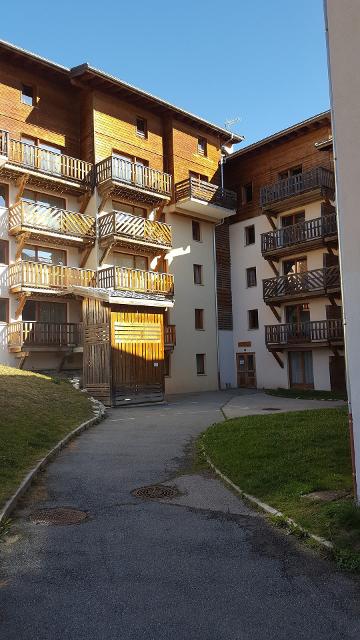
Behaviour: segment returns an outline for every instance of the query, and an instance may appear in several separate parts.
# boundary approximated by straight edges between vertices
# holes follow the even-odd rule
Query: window
[[[23,84],[22,86],[21,95],[21,101],[22,103],[30,106],[34,106],[35,104],[35,92],[33,87],[32,86]]]
[[[249,330],[255,329],[259,328],[258,311],[257,309],[253,309],[248,311],[248,326]]]
[[[9,300],[1,297],[0,302],[0,322],[3,323],[7,323],[9,320],[9,312],[8,314],[9,308]]]
[[[198,330],[203,330],[204,328],[204,310],[202,309],[196,308],[195,311],[195,329]]]
[[[284,227],[293,226],[291,225],[297,224],[304,221],[305,219],[305,213],[304,211],[300,211],[289,215],[283,216],[281,219],[281,226]]]
[[[197,150],[200,155],[207,156],[207,141],[205,138],[201,137],[198,138],[197,146]]]
[[[170,377],[171,375],[171,366],[170,355],[169,353],[165,353],[164,358],[164,373],[165,377]]]
[[[255,227],[254,225],[250,225],[250,226],[245,227],[245,245],[250,245],[255,243]]]
[[[3,184],[0,184],[0,207],[7,207],[8,205],[8,186]]]
[[[193,266],[194,284],[200,285],[203,284],[203,280],[202,265],[194,264]]]
[[[283,265],[283,276],[294,274],[298,274],[303,273],[307,271],[307,257],[301,257],[299,258],[284,260]],[[299,284],[300,286],[300,281]]]
[[[25,189],[23,193],[22,200],[28,202],[32,203],[34,202],[41,205],[48,207],[55,207],[61,209],[66,209],[66,200],[62,197],[36,192],[32,190]]]
[[[246,269],[246,273],[247,287],[255,287],[257,284],[256,267],[251,267]]]
[[[30,245],[24,247],[22,252],[21,259],[24,261],[29,261],[40,262],[48,264],[52,264],[62,266],[66,266],[66,251],[58,249],[47,248]]]
[[[128,254],[118,252],[114,252],[111,262],[115,266],[133,269],[146,270],[148,269],[148,257],[140,255]]]
[[[5,265],[9,264],[9,242],[5,240],[0,240],[0,264]]]
[[[147,212],[146,208],[141,207],[125,203],[112,200],[112,206],[113,210],[122,213],[127,213],[136,216],[146,218],[147,216]]]
[[[302,167],[303,166],[299,165],[279,172],[278,176],[280,180],[289,178],[293,176],[299,175],[302,171]]]
[[[147,120],[143,118],[137,116],[136,121],[136,133],[138,136],[146,139],[148,136],[147,124]]]
[[[197,221],[192,221],[192,237],[194,241],[200,242],[201,240],[201,232],[200,223]]]
[[[66,323],[67,319],[67,304],[65,303],[27,300],[22,313],[22,321],[34,321],[54,323]]]
[[[205,354],[196,354],[196,367],[197,375],[205,375]]]
[[[189,177],[201,181],[205,182],[209,182],[209,180],[208,176],[193,171],[189,171]]]
[[[242,188],[242,204],[244,205],[252,202],[253,200],[253,187],[252,183],[246,183]]]

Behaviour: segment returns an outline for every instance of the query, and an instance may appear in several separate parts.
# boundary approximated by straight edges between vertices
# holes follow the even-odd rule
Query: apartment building
[[[222,187],[222,157],[225,147],[229,150],[229,132],[85,64],[68,69],[4,42],[0,43],[0,334],[1,362],[33,370],[83,369],[85,386],[109,405],[162,398],[163,393],[217,389],[219,364],[216,307],[215,226],[236,212],[236,193]],[[242,139],[233,135],[231,144]]]
[[[232,304],[233,327],[228,327],[228,341],[231,334],[233,342],[233,354],[231,367],[227,356],[227,370],[222,372],[222,380],[233,386],[266,388],[289,387],[342,390],[345,386],[345,372],[339,264],[331,126],[330,115],[327,111],[236,152],[227,159],[225,167],[225,185],[237,193],[238,205],[237,212],[228,222],[230,240]]]

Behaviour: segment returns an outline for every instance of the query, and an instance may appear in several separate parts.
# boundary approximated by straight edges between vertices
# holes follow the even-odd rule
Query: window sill
[[[200,374],[202,373],[197,373],[197,376],[200,377],[205,377],[208,375],[206,373]]]

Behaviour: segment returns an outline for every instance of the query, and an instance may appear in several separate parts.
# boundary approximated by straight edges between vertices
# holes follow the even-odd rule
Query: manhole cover
[[[261,409],[264,411],[266,411],[273,412],[280,411],[280,408],[272,407],[266,407]]]
[[[139,498],[156,499],[172,498],[179,495],[179,491],[175,486],[159,485],[151,485],[149,486],[141,487],[131,492],[132,495]]]
[[[78,524],[87,519],[88,515],[86,512],[80,510],[69,508],[51,508],[47,509],[43,509],[35,511],[29,517],[30,521],[36,524],[51,525],[67,525]]]

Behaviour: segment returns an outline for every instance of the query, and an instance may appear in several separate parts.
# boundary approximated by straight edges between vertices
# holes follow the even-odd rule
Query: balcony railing
[[[82,345],[82,325],[78,323],[56,323],[28,321],[26,322],[16,322],[8,324],[8,344],[10,348],[53,347],[76,347]]]
[[[174,325],[165,325],[164,328],[164,344],[166,348],[174,348],[176,345],[176,326]]]
[[[179,201],[192,198],[202,201],[208,204],[212,204],[223,208],[236,210],[237,204],[237,194],[232,191],[199,179],[194,177],[191,177],[180,182],[175,185],[175,197],[176,201]]]
[[[311,169],[298,174],[278,181],[269,185],[261,187],[260,192],[260,205],[263,209],[268,205],[282,200],[291,197],[307,192],[319,189],[325,192],[334,192],[335,187],[334,176],[333,172],[322,167],[315,167]]]
[[[343,342],[343,324],[341,319],[333,319],[329,320],[313,321],[295,323],[291,323],[275,325],[265,325],[265,340],[266,344],[269,348],[279,346],[283,346],[310,343],[308,344]]]
[[[113,211],[113,212],[103,215],[99,219],[99,235],[101,240],[108,236],[117,236],[126,239],[138,240],[144,244],[148,244],[169,247],[172,245],[172,238],[171,227],[164,223],[153,221],[126,213]]]
[[[9,285],[10,289],[17,289],[23,287],[37,289],[64,289],[71,285],[90,286],[94,286],[95,282],[95,274],[94,270],[74,268],[57,265],[51,265],[44,263],[28,261],[21,261],[9,266]]]
[[[98,287],[103,288],[117,290],[130,291],[151,294],[161,294],[167,296],[172,296],[174,291],[174,278],[172,274],[161,273],[121,267],[109,267],[99,271],[97,275]]]
[[[171,175],[134,162],[128,161],[114,156],[110,156],[96,165],[96,181],[99,185],[105,182],[110,181],[118,182],[126,186],[134,187],[142,191],[148,191],[153,192],[164,197],[170,198],[171,195],[172,181]]]
[[[9,230],[11,234],[17,231],[37,231],[48,232],[90,241],[94,239],[96,234],[95,225],[95,219],[90,216],[40,204],[21,201],[9,208]]]
[[[325,294],[330,291],[340,290],[340,271],[339,266],[334,266],[330,267],[308,271],[301,273],[292,273],[285,276],[281,276],[263,280],[263,297],[265,302],[269,302],[286,298],[295,298],[304,294],[314,295],[319,294]]]
[[[0,155],[6,155],[9,162],[37,172],[50,175],[59,178],[78,182],[91,187],[94,167],[91,163],[59,153],[25,142],[17,140],[11,138],[8,132],[0,131]]]
[[[306,220],[287,227],[282,227],[273,231],[267,232],[261,234],[261,250],[263,255],[274,253],[283,250],[287,247],[291,247],[316,241],[328,237],[337,235],[337,227],[336,212],[324,216],[310,220]]]

